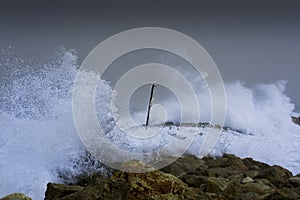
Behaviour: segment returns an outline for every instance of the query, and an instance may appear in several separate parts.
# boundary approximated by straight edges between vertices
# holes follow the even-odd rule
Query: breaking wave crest
[[[62,48],[56,52],[51,61],[40,64],[25,60],[16,56],[11,47],[1,49],[0,67],[1,77],[0,92],[0,122],[1,126],[0,135],[0,196],[15,192],[22,192],[36,199],[43,199],[47,182],[61,182],[70,181],[82,173],[90,173],[103,170],[103,166],[87,153],[79,138],[74,125],[72,111],[72,89],[78,66],[76,52],[72,50],[66,50]],[[212,154],[217,155],[223,152],[235,153],[239,156],[249,156],[272,164],[278,162],[294,172],[300,173],[299,162],[300,164],[299,152],[295,149],[300,142],[299,136],[300,132],[299,128],[291,122],[290,116],[294,109],[294,105],[288,97],[284,94],[285,82],[281,81],[273,84],[260,84],[251,89],[240,82],[234,82],[226,84],[227,103],[227,113],[225,125],[234,130],[241,130],[241,134],[237,136],[233,131],[224,131]],[[111,121],[112,115],[108,110],[110,103],[111,87],[104,81],[100,81],[97,96],[97,112],[100,124],[106,124],[110,139],[119,145],[130,149],[133,145],[141,151],[145,150],[146,144],[128,140],[114,129],[115,124]],[[166,110],[170,120],[175,120],[180,117],[171,107],[177,107],[171,99]],[[197,154],[199,145],[202,141],[200,135],[191,146],[188,152]],[[268,154],[258,149],[258,145],[272,146],[272,153]],[[177,134],[184,135],[192,130],[188,128],[170,130]],[[209,121],[209,109],[202,110],[203,121]],[[165,134],[157,139],[163,143],[167,141],[171,134]],[[151,118],[158,123],[160,114],[154,113]],[[207,92],[199,92],[197,97],[204,99]],[[209,107],[209,101],[205,100],[202,108]],[[153,143],[149,148],[157,148],[157,144]],[[144,115],[136,114],[136,117],[144,118]],[[285,158],[283,153],[289,153]],[[240,135],[245,135],[245,139]],[[196,81],[194,87],[197,87]],[[199,132],[198,128],[195,132]]]

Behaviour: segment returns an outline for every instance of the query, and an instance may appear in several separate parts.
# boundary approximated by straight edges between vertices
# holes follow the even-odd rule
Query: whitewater
[[[74,123],[72,109],[72,99],[73,85],[78,67],[76,51],[72,50],[59,49],[53,56],[51,60],[45,63],[36,63],[16,56],[10,48],[2,48],[0,62],[1,77],[0,96],[0,197],[13,192],[22,192],[36,200],[43,199],[47,183],[52,182],[59,183],[70,182],[79,174],[106,170],[103,166],[91,158],[87,159],[86,150],[79,138]],[[273,165],[281,165],[296,174],[300,173],[300,126],[295,125],[291,119],[291,114],[295,111],[295,107],[290,98],[284,94],[286,81],[267,84],[258,84],[252,88],[246,87],[241,81],[234,81],[225,84],[226,92],[226,112],[225,126],[217,143],[210,155],[219,156],[225,153],[231,153],[241,157],[249,157]],[[112,89],[106,81],[100,81],[97,90],[96,106],[99,123],[107,129],[107,136],[115,143],[125,149],[140,152],[158,149],[166,144],[172,139],[178,140],[178,144],[186,138],[192,135],[195,139],[186,152],[197,155],[200,147],[210,127],[186,126],[161,126],[161,133],[155,137],[150,142],[128,137],[116,127],[112,120],[112,114],[109,110]],[[161,110],[159,106],[152,108],[150,129],[155,129],[166,120],[175,121],[180,117],[177,110],[172,108],[175,103],[171,100],[164,105],[166,113],[164,120],[161,119]],[[141,124],[145,121],[145,110],[134,114],[133,118]],[[201,121],[209,121],[209,109],[203,109]],[[199,99],[203,99],[207,92],[197,92]],[[209,107],[209,101],[202,101],[204,108]],[[132,127],[131,131],[138,131],[141,127]],[[197,88],[197,81],[192,84]]]

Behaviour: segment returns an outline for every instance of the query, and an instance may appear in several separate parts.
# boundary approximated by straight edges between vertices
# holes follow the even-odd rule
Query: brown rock
[[[71,186],[60,184],[56,184],[48,183],[47,188],[45,195],[45,200],[76,200],[85,199],[90,200],[99,199],[126,199],[127,194],[128,190],[128,186],[127,182],[123,179],[113,179],[115,180],[107,179],[99,180],[94,182],[94,184],[85,187],[79,186]]]
[[[207,168],[207,167],[204,160],[196,158],[195,156],[189,155],[184,155],[183,157],[178,159],[174,162],[168,166],[162,169],[160,169],[160,171],[171,174],[175,176],[179,176],[183,173],[187,173],[191,172],[194,174],[199,175],[202,173],[201,171]]]
[[[127,181],[129,185],[129,189],[127,199],[145,199],[149,198],[156,199],[166,199],[167,197],[171,199],[183,199],[184,197],[191,196],[195,194],[197,197],[197,193],[200,193],[200,190],[192,189],[193,188],[188,188],[186,184],[179,179],[169,174],[166,174],[160,171],[155,171],[150,173],[140,174],[127,174]],[[120,173],[119,175],[116,175],[116,177],[120,177],[124,176],[124,173]]]

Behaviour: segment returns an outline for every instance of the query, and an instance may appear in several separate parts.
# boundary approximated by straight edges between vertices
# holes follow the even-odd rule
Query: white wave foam
[[[59,175],[64,172],[70,179],[86,170],[88,163],[84,163],[85,150],[76,132],[73,120],[71,102],[72,87],[77,66],[77,58],[74,52],[62,50],[55,61],[41,66],[32,66],[20,59],[13,59],[14,61],[1,60],[1,70],[6,78],[1,79],[0,113],[0,196],[15,192],[22,192],[36,199],[43,199],[47,182],[63,182]],[[290,100],[284,93],[285,82],[280,82],[273,84],[261,84],[252,89],[248,88],[239,82],[226,84],[227,102],[227,109],[226,126],[242,131],[246,134],[237,133],[232,131],[224,132],[213,151],[212,155],[219,155],[224,152],[228,152],[244,157],[248,156],[272,164],[280,164],[296,173],[300,172],[299,136],[300,128],[292,123],[290,117],[294,107]],[[110,105],[110,87],[104,82],[100,82],[97,99],[97,110],[100,124],[107,125],[108,137],[117,144],[125,148],[140,152],[158,148],[168,142],[174,135],[178,135],[178,142],[188,135],[196,135],[196,140],[187,151],[197,154],[206,130],[197,128],[183,128],[166,130],[151,143],[137,141],[126,137],[115,128],[111,120],[112,116],[108,109]],[[208,98],[208,92],[200,90],[198,94],[202,114],[201,121],[210,121],[210,102]],[[178,110],[172,108],[176,107],[176,101],[171,100],[166,103],[165,110],[170,119],[175,121],[179,119]],[[138,113],[132,118],[138,118],[138,122],[144,122],[144,114]],[[159,112],[151,117],[157,123],[161,122]],[[194,81],[193,84],[196,88],[199,82]],[[196,134],[203,132],[202,136]],[[194,122],[198,122],[196,118]]]

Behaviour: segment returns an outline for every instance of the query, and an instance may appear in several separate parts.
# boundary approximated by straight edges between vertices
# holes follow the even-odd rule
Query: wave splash
[[[48,182],[60,182],[70,181],[79,174],[84,173],[105,170],[94,158],[87,159],[86,151],[79,138],[74,125],[72,111],[72,89],[78,66],[76,51],[60,49],[49,63],[38,64],[18,57],[2,48],[0,61],[1,79],[0,89],[1,93],[0,100],[0,122],[1,126],[0,133],[0,196],[15,192],[22,192],[30,196],[34,199],[42,199]],[[244,134],[238,134],[231,131],[223,132],[221,137],[212,154],[217,155],[223,152],[234,153],[239,156],[250,156],[256,159],[273,164],[281,164],[296,173],[300,172],[300,158],[296,147],[300,145],[299,128],[291,122],[290,116],[295,107],[284,93],[285,82],[280,82],[273,84],[261,84],[251,89],[240,82],[233,82],[226,85],[227,103],[227,113],[225,125],[237,130],[242,130]],[[110,104],[111,87],[105,82],[101,80],[97,95],[98,117],[101,124],[110,122],[112,116],[107,110]],[[133,144],[142,151],[146,148],[144,143],[132,143],[132,141],[122,141],[116,132],[109,132],[108,137],[120,146],[125,145],[128,149]],[[170,100],[166,109],[170,120],[177,120],[180,116],[171,107],[179,107]],[[198,135],[188,152],[196,154],[202,139]],[[170,130],[184,135],[192,131],[199,132],[200,129],[190,128]],[[163,143],[167,142],[171,134],[166,134],[158,139]],[[209,109],[202,111],[204,121],[209,119]],[[152,117],[153,121],[160,122],[160,114],[154,113]],[[207,92],[198,92],[199,99],[205,99]],[[205,108],[210,103],[206,100],[202,106]],[[142,122],[145,115],[137,114]],[[113,124],[109,125],[108,129],[113,129]],[[265,152],[269,147],[273,152]],[[152,144],[156,149],[158,144]],[[259,149],[260,144],[265,148]],[[197,87],[196,81],[193,86]]]

